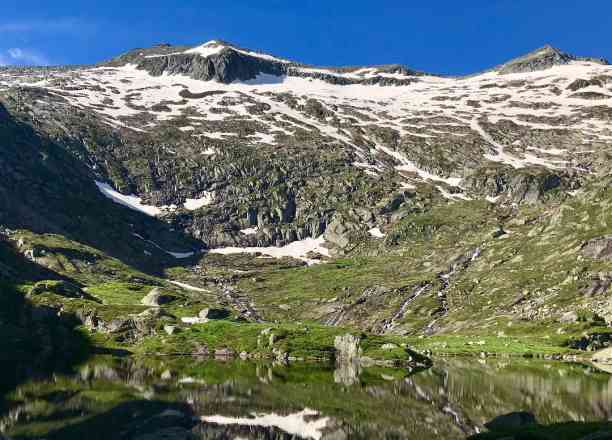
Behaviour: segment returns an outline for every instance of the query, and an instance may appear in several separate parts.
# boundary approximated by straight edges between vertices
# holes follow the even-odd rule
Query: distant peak
[[[555,57],[571,59],[576,59],[576,57],[557,48],[549,44],[547,44],[526,54],[519,58],[532,58],[552,56]]]
[[[532,52],[540,52],[557,53],[561,53],[563,52],[559,49],[549,44],[545,44],[544,46]]]
[[[291,61],[268,54],[268,53],[256,51],[249,49],[243,48],[237,45],[222,40],[218,40],[211,40],[203,44],[187,50],[183,53],[192,54],[196,54],[205,57],[215,55],[225,50],[229,49],[242,54],[272,62],[283,63],[292,63]]]
[[[602,58],[580,57],[567,53],[549,44],[544,46],[517,58],[511,60],[495,68],[500,74],[521,73],[538,71],[547,69],[557,65],[563,65],[568,64],[573,61],[584,61],[593,62],[601,64],[609,64],[606,60]]]

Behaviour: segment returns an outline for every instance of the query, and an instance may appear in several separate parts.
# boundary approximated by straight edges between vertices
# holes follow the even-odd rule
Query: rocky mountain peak
[[[206,81],[213,80],[226,84],[236,81],[247,81],[256,79],[260,75],[266,75],[281,76],[286,74],[287,67],[291,62],[270,55],[248,50],[217,40],[213,40],[203,44],[180,51],[149,55],[144,54],[130,61],[140,69],[144,70],[154,76],[159,76],[163,74],[176,75],[185,75],[195,79]]]
[[[573,61],[587,61],[607,65],[608,61],[602,58],[582,57],[577,56],[564,52],[548,44],[542,47],[517,58],[511,60],[495,68],[500,74],[521,73],[531,72],[545,70],[551,67],[559,65],[566,65]]]

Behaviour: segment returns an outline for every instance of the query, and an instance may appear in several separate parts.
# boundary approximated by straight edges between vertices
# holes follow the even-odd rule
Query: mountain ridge
[[[466,78],[488,72],[495,71],[505,74],[541,70],[575,61],[590,62],[609,66],[609,62],[605,57],[587,56],[579,56],[565,52],[549,44],[541,47],[486,69],[461,75],[436,73],[415,69],[400,63],[389,63],[365,65],[346,65],[330,66],[304,63],[297,61],[283,60],[292,67],[300,67],[325,70],[331,74],[338,73],[349,73],[363,69],[399,70],[406,76],[427,76],[457,78]],[[106,67],[116,67],[131,63],[138,62],[144,57],[163,57],[177,55],[199,55],[195,52],[188,52],[212,43],[231,50],[245,53],[284,60],[261,50],[251,50],[227,41],[216,39],[202,44],[193,46],[185,45],[173,45],[169,43],[159,43],[152,46],[132,49],[108,60],[92,64],[71,64],[56,66],[0,66],[0,69],[41,69],[89,67],[93,66]]]
[[[610,64],[604,57],[595,57],[579,56],[567,53],[548,44],[547,44],[543,46],[488,69],[464,75],[440,74],[415,70],[403,64],[392,63],[386,64],[339,66],[331,66],[313,65],[295,61],[283,60],[295,67],[304,67],[322,69],[337,73],[350,72],[366,68],[381,68],[396,67],[404,70],[409,74],[414,75],[443,76],[460,78],[479,74],[490,71],[499,71],[503,73],[520,73],[521,70],[515,70],[517,64],[526,59],[531,59],[532,63],[542,59],[546,60],[541,64],[543,69],[556,65],[565,64],[571,61],[583,61]],[[218,45],[230,49],[238,50],[256,55],[271,56],[280,60],[283,58],[276,57],[264,51],[253,51],[223,40],[211,40],[200,45],[192,46],[173,46],[167,43],[157,45],[147,48],[139,48],[133,49],[107,62],[100,64],[113,66],[126,61],[126,55],[131,59],[136,54],[147,54],[141,56],[163,56],[185,54],[192,50],[209,45]],[[158,53],[158,49],[164,50]]]

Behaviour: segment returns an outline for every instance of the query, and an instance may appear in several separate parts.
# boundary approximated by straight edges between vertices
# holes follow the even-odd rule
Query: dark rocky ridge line
[[[257,55],[270,56],[265,53],[241,48],[233,44],[219,40],[213,40],[226,47],[218,53],[205,57],[196,53],[184,53],[195,47],[181,45],[159,44],[149,48],[139,48],[133,49],[111,60],[91,65],[80,64],[53,66],[0,66],[0,70],[51,71],[94,67],[119,67],[132,64],[156,77],[164,73],[175,75],[183,74],[195,79],[207,81],[213,80],[226,84],[236,81],[252,81],[262,74],[318,79],[336,85],[356,85],[404,86],[417,82],[419,77],[427,76],[455,78],[463,78],[497,70],[501,75],[541,71],[555,66],[568,64],[573,61],[582,61],[609,65],[608,59],[601,57],[577,56],[548,45],[489,69],[466,75],[458,75],[433,73],[412,69],[402,64],[391,64],[356,66],[324,66],[310,65],[294,61],[281,62],[262,58]],[[363,69],[370,69],[374,71],[372,76],[361,78],[351,78],[343,75],[352,73]],[[399,74],[407,78],[390,78],[379,74]]]
[[[416,77],[431,76],[463,77],[451,75],[442,75],[415,70],[400,64],[366,66],[328,67],[314,66],[292,61],[281,62],[257,57],[266,53],[253,52],[220,40],[216,42],[225,46],[219,53],[205,57],[196,53],[184,53],[189,47],[164,44],[145,49],[134,49],[108,62],[100,64],[104,66],[117,67],[127,64],[134,64],[155,76],[165,73],[172,74],[185,74],[195,79],[206,80],[216,80],[226,84],[236,81],[245,81],[254,80],[260,73],[278,76],[294,76],[318,79],[337,85],[349,85],[353,84],[395,86],[408,85],[416,81]],[[547,69],[557,65],[564,65],[574,61],[585,61],[609,65],[608,61],[602,57],[590,57],[578,56],[564,52],[559,49],[546,45],[527,54],[513,59],[486,71],[496,71],[503,74],[533,72]],[[374,76],[361,79],[345,77],[341,75],[355,72],[362,69],[371,69],[376,71]],[[383,77],[380,73],[405,75],[406,79]],[[320,70],[308,73],[307,69]],[[247,51],[254,55],[246,55],[243,51]]]
[[[343,72],[339,70],[331,70],[327,72],[302,70],[304,66],[297,63],[288,63],[263,59],[255,55],[249,55],[235,50],[231,47],[226,47],[220,53],[204,57],[195,53],[176,53],[136,59],[129,59],[137,63],[138,69],[144,70],[154,76],[159,76],[163,74],[176,75],[186,75],[194,79],[206,81],[214,80],[225,84],[229,84],[236,81],[249,81],[256,80],[259,75],[270,75],[278,77],[289,76],[318,79],[337,85],[350,85],[355,84],[391,86],[408,85],[416,81],[411,76],[420,76],[425,75],[398,65],[394,65],[376,68],[379,73],[397,73],[408,77],[403,79],[376,76],[360,79],[340,76]]]

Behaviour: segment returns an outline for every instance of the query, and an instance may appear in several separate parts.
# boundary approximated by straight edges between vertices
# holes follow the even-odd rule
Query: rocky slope
[[[252,320],[312,320],[326,325],[356,327],[377,333],[412,334],[476,331],[487,318],[486,332],[539,327],[557,331],[560,318],[569,321],[564,333],[581,332],[584,322],[602,323],[593,317],[608,316],[608,190],[612,136],[612,68],[602,59],[577,57],[547,46],[484,73],[459,78],[433,75],[396,65],[347,68],[314,67],[216,40],[192,48],[164,45],[133,51],[92,67],[0,68],[0,220],[11,248],[52,273],[42,277],[70,282],[104,304],[80,298],[71,309],[103,308],[96,317],[146,311],[139,301],[151,288],[161,287],[180,302],[171,306],[174,319],[192,316],[205,306],[228,308],[233,315]],[[0,272],[27,290],[43,278],[21,274],[9,258],[0,265]],[[68,302],[50,288],[48,297],[37,295],[38,300],[64,307]]]

